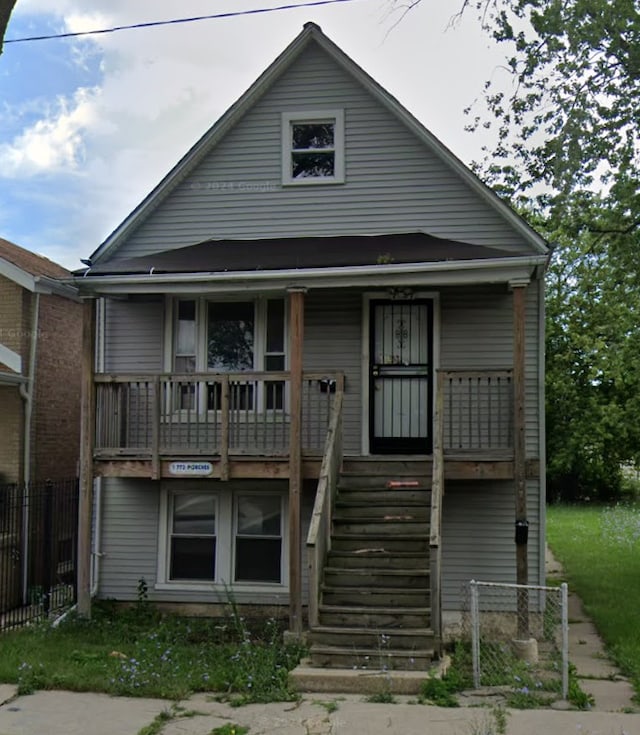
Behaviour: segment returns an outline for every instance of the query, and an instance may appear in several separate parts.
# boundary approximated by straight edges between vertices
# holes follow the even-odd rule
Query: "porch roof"
[[[486,259],[511,258],[520,255],[493,248],[440,238],[421,232],[375,235],[349,235],[333,237],[304,237],[250,240],[210,240],[186,247],[151,254],[136,258],[114,259],[91,267],[83,273],[86,277],[110,275],[127,275],[173,273],[219,273],[257,271],[267,271],[384,265],[394,263],[429,263]]]

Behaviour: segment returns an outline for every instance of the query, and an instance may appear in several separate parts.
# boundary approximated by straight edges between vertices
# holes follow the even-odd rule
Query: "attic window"
[[[332,111],[313,111],[301,113],[289,112],[282,114],[282,152],[283,184],[292,185],[302,185],[344,182],[344,116],[342,110]]]

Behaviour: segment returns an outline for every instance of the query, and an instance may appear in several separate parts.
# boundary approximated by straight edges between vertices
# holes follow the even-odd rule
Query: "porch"
[[[288,478],[292,443],[301,451],[303,477],[318,479],[332,414],[339,408],[338,421],[342,422],[346,380],[341,372],[303,372],[300,392],[301,419],[298,426],[292,420],[292,381],[290,371],[211,374],[95,374],[95,420],[94,465],[97,475],[109,476],[162,478],[189,475],[221,479],[259,477]],[[438,370],[434,404],[441,414],[441,443],[445,479],[514,479],[514,400],[512,370]],[[369,472],[391,477],[401,466],[431,476],[435,421],[421,454],[360,454],[360,461],[367,462]],[[412,425],[397,426],[398,434],[411,436]]]

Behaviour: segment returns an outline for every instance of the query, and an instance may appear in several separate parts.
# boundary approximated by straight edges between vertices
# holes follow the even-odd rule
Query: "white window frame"
[[[245,487],[233,489],[212,487],[201,481],[184,481],[168,480],[161,482],[160,497],[157,564],[155,589],[159,591],[182,591],[218,593],[231,588],[234,592],[261,593],[285,593],[289,591],[288,540],[288,495],[286,489],[249,489]],[[251,494],[278,495],[281,500],[281,582],[235,582],[235,544],[237,519],[236,496],[245,496]],[[177,494],[193,494],[200,492],[216,497],[216,544],[215,581],[195,580],[173,580],[169,578],[170,568],[172,509],[172,497]]]
[[[237,586],[252,585],[264,585],[270,588],[274,586],[279,587],[284,583],[288,555],[285,548],[285,534],[286,526],[285,522],[286,504],[286,496],[284,492],[264,490],[240,490],[235,495],[233,505],[233,539],[232,546],[233,552],[232,567],[231,571],[234,579],[233,585]],[[264,496],[279,497],[280,501],[280,539],[281,543],[280,566],[280,583],[274,582],[259,582],[235,581],[236,555],[236,543],[238,536],[238,510],[240,498],[256,496]],[[254,538],[261,538],[257,536]]]
[[[345,180],[344,121],[344,110],[338,109],[324,109],[318,110],[283,112],[281,125],[282,133],[282,183],[286,186],[315,186],[325,184],[343,184]],[[293,178],[291,162],[293,153],[291,132],[293,124],[304,124],[308,123],[334,123],[334,176],[328,176]]]
[[[195,331],[196,335],[195,374],[221,374],[221,371],[209,370],[207,362],[208,304],[214,302],[252,302],[254,306],[254,339],[253,350],[254,366],[250,372],[267,372],[264,366],[266,357],[275,354],[267,352],[267,308],[269,300],[282,300],[284,304],[284,364],[283,371],[289,370],[289,319],[288,298],[284,295],[271,294],[262,296],[243,295],[230,298],[219,297],[215,295],[199,296],[186,294],[167,299],[166,309],[165,352],[164,366],[167,373],[176,373],[174,363],[176,344],[176,318],[179,301],[195,301]],[[262,411],[266,400],[264,393],[264,384],[260,383],[252,411]],[[268,409],[280,412],[288,410],[288,391],[285,389],[282,409]],[[198,405],[207,406],[204,394],[205,386],[201,385]],[[187,416],[188,409],[176,408],[171,412],[176,416]],[[191,415],[196,415],[192,409]]]

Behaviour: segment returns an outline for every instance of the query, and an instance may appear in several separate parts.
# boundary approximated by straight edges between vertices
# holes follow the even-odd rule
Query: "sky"
[[[481,159],[481,135],[465,132],[464,108],[481,99],[484,81],[500,74],[504,50],[495,47],[471,13],[452,27],[450,22],[462,0],[423,0],[402,18],[402,10],[392,11],[392,0],[349,0],[325,6],[301,8],[75,38],[6,43],[0,59],[0,236],[72,269],[78,268],[187,151],[297,35],[306,21],[315,21],[336,44],[395,97],[465,163]],[[295,4],[303,5],[306,0],[154,0],[18,0],[4,40],[12,39]]]

